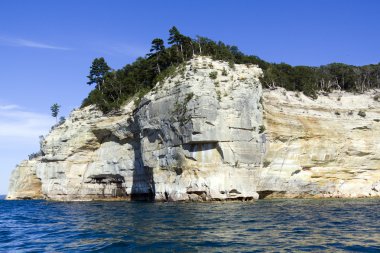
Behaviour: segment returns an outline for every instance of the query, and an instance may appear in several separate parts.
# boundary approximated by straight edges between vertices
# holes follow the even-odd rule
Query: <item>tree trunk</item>
[[[161,73],[159,63],[159,56],[157,53],[157,68],[159,75]]]
[[[184,59],[183,48],[181,43],[180,45],[180,49],[183,63],[185,60]]]

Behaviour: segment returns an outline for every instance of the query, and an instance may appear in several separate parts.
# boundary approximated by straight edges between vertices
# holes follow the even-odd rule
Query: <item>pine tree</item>
[[[164,41],[163,40],[159,38],[155,38],[152,42],[152,46],[150,50],[151,53],[147,56],[154,57],[155,55],[156,59],[157,69],[158,73],[161,73],[159,61],[160,61],[160,57],[165,51]]]
[[[183,37],[184,37],[174,25],[169,31],[169,36],[168,42],[171,46],[173,44],[177,46],[177,52],[179,47],[181,53],[182,61],[184,61],[183,48]]]
[[[56,121],[57,123],[57,119],[59,112],[61,106],[56,103],[54,103],[51,107],[52,116],[56,118]]]
[[[90,68],[90,73],[88,77],[89,81],[86,83],[90,85],[95,83],[97,88],[100,90],[101,90],[101,86],[103,85],[105,78],[105,77],[109,72],[110,68],[107,64],[103,57],[99,58],[96,58],[94,59]]]

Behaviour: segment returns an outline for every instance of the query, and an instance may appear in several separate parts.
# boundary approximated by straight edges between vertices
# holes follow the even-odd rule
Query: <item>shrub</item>
[[[270,161],[266,160],[264,160],[263,165],[263,167],[267,167],[272,163]]]
[[[361,109],[358,113],[359,116],[364,118],[365,116],[366,118],[366,113],[363,111]]]
[[[222,74],[223,76],[227,76],[228,74],[225,68],[223,66]]]
[[[339,116],[340,114],[340,112],[336,111],[335,110],[335,115]]]
[[[266,132],[265,131],[265,126],[264,125],[260,125],[259,130],[259,134]]]
[[[61,116],[59,120],[59,124],[61,125],[65,123],[66,120],[65,117]]]
[[[194,96],[194,93],[192,92],[190,93],[188,93],[185,98],[185,101],[184,101],[186,105]]]
[[[211,79],[216,79],[217,78],[217,74],[219,74],[215,71],[214,71],[210,73],[209,76]]]
[[[139,91],[138,92],[135,98],[134,103],[135,106],[138,107],[142,99],[149,91],[149,89],[145,88],[144,88]]]
[[[171,38],[169,42],[170,46],[157,49],[160,39],[156,39],[152,43],[151,53],[143,57],[139,57],[136,61],[117,70],[111,70],[103,58],[97,58],[90,70],[89,80],[88,84],[96,84],[94,89],[82,103],[82,107],[89,105],[96,105],[105,113],[113,111],[138,94],[141,89],[152,89],[158,82],[162,83],[165,79],[178,74],[183,77],[186,73],[185,65],[190,63],[183,63],[189,60],[195,55],[210,56],[215,60],[220,60],[228,62],[227,71],[235,69],[235,64],[258,65],[263,71],[260,81],[269,88],[282,87],[288,90],[302,92],[313,99],[317,98],[317,91],[330,92],[335,89],[362,93],[367,90],[379,87],[380,83],[378,76],[380,69],[380,64],[374,64],[362,66],[355,66],[339,63],[334,63],[318,67],[294,66],[284,63],[269,63],[256,56],[243,54],[237,47],[214,41],[205,37],[197,37],[198,46],[192,47],[191,38],[181,34],[174,26],[169,31]],[[204,61],[199,66],[214,68],[204,57]],[[362,82],[363,76],[367,77],[368,82],[363,87]],[[374,101],[380,101],[380,95],[375,94]],[[178,52],[178,45],[182,45],[181,52]],[[94,68],[101,66],[101,73]],[[229,74],[223,70],[222,75]],[[101,74],[98,79],[96,74]],[[231,74],[231,80],[235,79]]]
[[[43,155],[43,154],[40,150],[39,152],[33,153],[28,155],[29,160],[31,160],[35,158],[37,158]]]
[[[216,91],[218,101],[220,102],[221,100],[221,91],[219,90]]]
[[[233,70],[235,70],[235,63],[233,61],[229,61],[229,63],[228,63],[230,68]]]

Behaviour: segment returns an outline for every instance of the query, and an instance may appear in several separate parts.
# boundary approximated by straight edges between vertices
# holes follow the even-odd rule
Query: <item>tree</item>
[[[57,117],[58,117],[59,111],[61,106],[56,103],[54,103],[51,107],[52,116],[56,118],[56,122],[58,120]]]
[[[169,36],[168,43],[171,44],[176,44],[178,45],[180,43],[181,39],[182,35],[183,36],[175,26],[173,26],[169,31]]]
[[[61,116],[59,120],[59,124],[61,124],[65,123],[66,120],[64,116]]]
[[[88,77],[89,81],[86,83],[90,85],[95,83],[97,88],[100,90],[101,90],[101,86],[103,85],[105,78],[111,68],[109,67],[103,57],[99,58],[96,58],[94,59],[90,68],[90,73]]]
[[[168,44],[173,45],[171,44],[175,44],[177,47],[177,52],[178,50],[178,46],[180,49],[182,59],[182,61],[184,61],[183,48],[182,41],[183,43],[183,37],[184,37],[174,25],[169,31],[169,35]]]
[[[180,41],[181,45],[183,45],[184,49],[182,53],[183,55],[185,51],[186,52],[186,56],[185,54],[186,59],[187,59],[191,58],[188,56],[193,56],[195,55],[195,51],[194,48],[193,41],[190,37],[186,36],[181,36]]]
[[[158,73],[161,73],[159,61],[160,61],[160,57],[165,51],[164,41],[163,40],[159,38],[155,38],[154,40],[153,38],[152,45],[150,51],[151,53],[147,55],[151,57],[152,57],[156,56],[157,68]]]
[[[205,37],[198,36],[194,39],[181,34],[174,25],[169,31],[168,47],[161,39],[157,38],[152,41],[152,46],[147,57],[139,57],[135,62],[128,64],[121,69],[115,71],[111,71],[104,59],[100,58],[95,59],[92,64],[88,84],[96,84],[96,88],[91,91],[87,98],[83,101],[82,106],[95,105],[105,113],[112,112],[134,97],[140,98],[160,81],[176,73],[176,68],[184,61],[189,59],[196,54],[212,57],[213,60],[220,60],[228,62],[231,69],[235,68],[235,64],[257,65],[263,70],[262,83],[271,88],[282,87],[288,90],[300,91],[311,97],[316,97],[318,90],[327,92],[338,89],[363,92],[372,88],[380,88],[380,64],[374,64],[363,66],[353,66],[339,63],[335,63],[318,67],[294,66],[284,63],[273,63],[267,62],[254,55],[247,55],[240,51],[238,47],[226,44],[221,41],[215,41]]]

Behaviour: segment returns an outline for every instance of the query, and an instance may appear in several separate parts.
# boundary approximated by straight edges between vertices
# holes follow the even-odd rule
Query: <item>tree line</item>
[[[264,76],[262,80],[264,85],[269,88],[274,88],[278,86],[294,91],[301,91],[306,95],[316,98],[318,91],[330,92],[333,90],[342,90],[362,93],[370,89],[380,88],[380,64],[374,64],[362,66],[356,66],[339,63],[334,63],[318,67],[300,66],[294,66],[294,67],[284,63],[278,64],[270,64],[264,71]]]
[[[162,79],[175,67],[197,55],[209,56],[216,60],[222,60],[234,64],[256,64],[265,71],[262,80],[263,85],[269,88],[283,87],[288,90],[304,92],[304,94],[315,98],[319,90],[329,92],[334,89],[361,92],[374,88],[380,88],[380,64],[361,66],[355,66],[338,63],[317,67],[301,66],[293,66],[283,63],[278,64],[267,62],[254,55],[247,55],[243,53],[235,46],[228,45],[220,41],[216,42],[208,38],[199,36],[192,38],[182,34],[174,25],[169,31],[167,48],[163,39],[157,38],[152,40],[150,52],[144,57],[140,57],[136,61],[117,70],[111,69],[103,57],[94,59],[90,68],[88,85],[95,85],[95,89],[90,92],[87,98],[83,101],[82,106],[93,104],[97,105],[103,112],[109,112],[117,109],[128,100],[136,96],[140,97],[152,88],[158,81]]]

